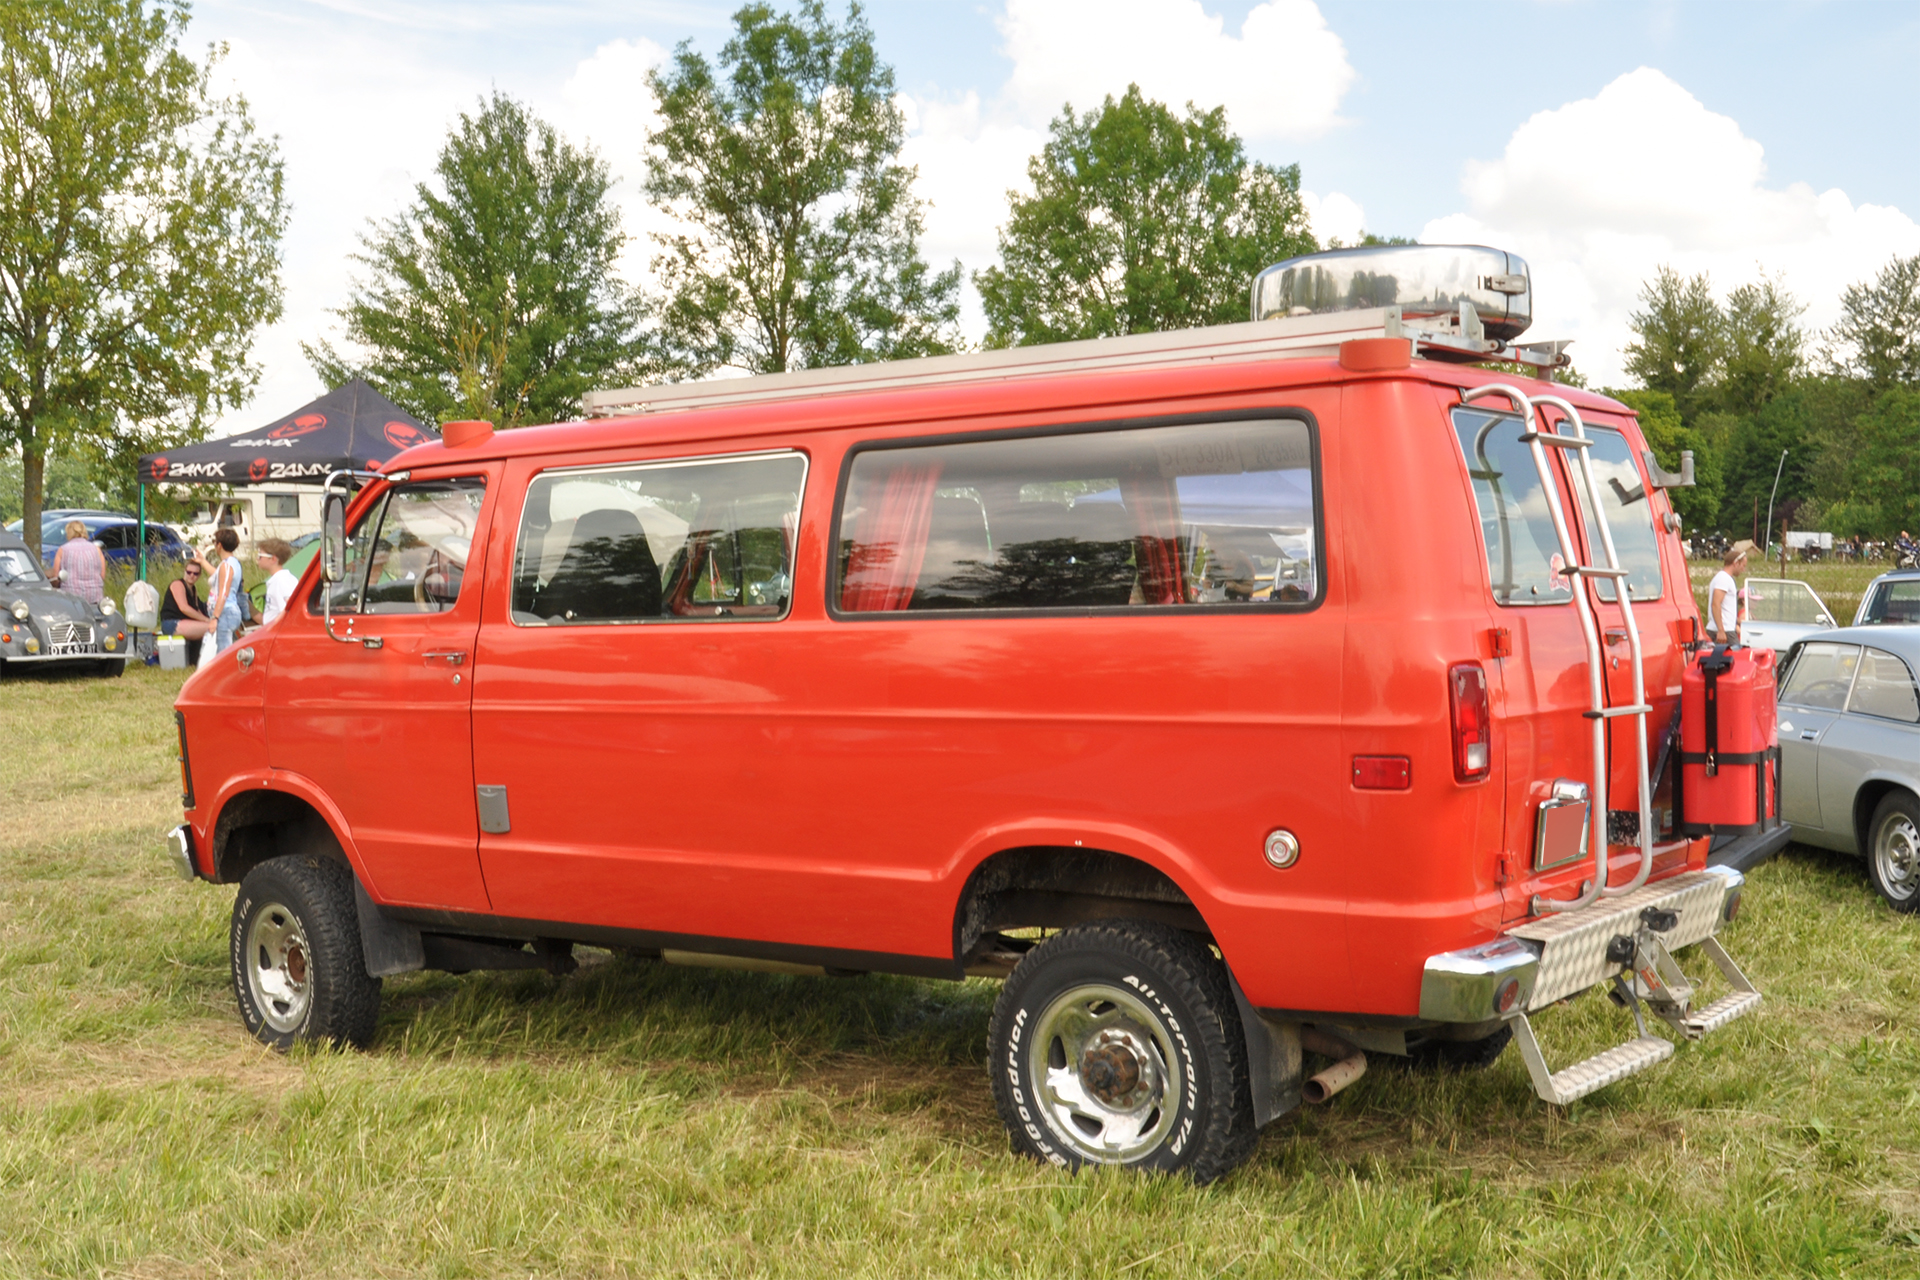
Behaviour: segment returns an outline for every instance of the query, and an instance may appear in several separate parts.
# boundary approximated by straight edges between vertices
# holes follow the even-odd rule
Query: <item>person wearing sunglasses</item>
[[[208,577],[208,567],[204,559],[197,553],[182,566],[181,576],[171,582],[162,597],[159,613],[158,630],[160,634],[179,636],[187,640],[187,659],[189,667],[197,663],[200,641],[212,630],[213,622],[206,610],[206,603],[198,588]]]

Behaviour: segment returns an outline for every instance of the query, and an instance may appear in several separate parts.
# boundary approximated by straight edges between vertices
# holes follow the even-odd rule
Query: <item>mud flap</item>
[[[1246,1045],[1250,1088],[1256,1128],[1263,1128],[1274,1119],[1297,1108],[1302,1102],[1303,1058],[1300,1027],[1296,1024],[1272,1021],[1262,1016],[1248,1001],[1236,979],[1229,973],[1230,986],[1239,1012]]]
[[[424,947],[419,929],[389,916],[373,902],[355,876],[354,890],[363,957],[368,975],[377,978],[420,970],[425,966]]]

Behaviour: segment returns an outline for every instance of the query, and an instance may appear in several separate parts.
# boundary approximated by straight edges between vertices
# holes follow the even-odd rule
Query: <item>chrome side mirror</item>
[[[328,584],[338,583],[345,578],[346,539],[345,530],[346,497],[337,493],[328,493],[324,500],[321,556],[323,577]]]

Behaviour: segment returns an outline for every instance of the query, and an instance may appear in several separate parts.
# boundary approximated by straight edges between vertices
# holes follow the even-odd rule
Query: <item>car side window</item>
[[[341,581],[332,585],[332,608],[335,613],[399,614],[440,612],[452,608],[458,599],[484,497],[484,479],[465,477],[403,484],[389,490],[348,536],[345,573]],[[325,583],[309,603],[309,612],[320,613]]]
[[[518,537],[511,608],[513,622],[527,627],[703,620],[774,620],[785,616],[791,603],[793,559],[807,459],[798,452],[640,464],[542,473],[530,482]]]
[[[1779,702],[1819,709],[1839,711],[1845,706],[1860,660],[1860,646],[1828,642],[1804,643],[1779,695]]]
[[[1920,580],[1884,581],[1874,588],[1859,619],[1860,623],[1891,624],[1920,624]]]
[[[1920,722],[1920,702],[1911,672],[1902,660],[1889,652],[1869,647],[1864,650],[1860,666],[1847,707],[1850,712],[1911,723]]]

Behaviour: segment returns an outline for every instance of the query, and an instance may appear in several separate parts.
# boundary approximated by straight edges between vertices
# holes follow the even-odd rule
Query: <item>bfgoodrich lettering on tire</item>
[[[993,1093],[1016,1150],[1071,1170],[1092,1164],[1184,1173],[1205,1183],[1243,1162],[1257,1143],[1241,1026],[1223,964],[1195,937],[1157,922],[1117,921],[1080,926],[1058,934],[1027,954],[1004,985],[991,1022],[989,1047]]]
[[[251,1035],[282,1051],[301,1041],[366,1046],[376,1026],[381,983],[365,971],[353,892],[352,873],[338,861],[317,855],[295,854],[264,861],[247,874],[238,892],[230,926],[230,956],[233,981],[240,1012]]]

